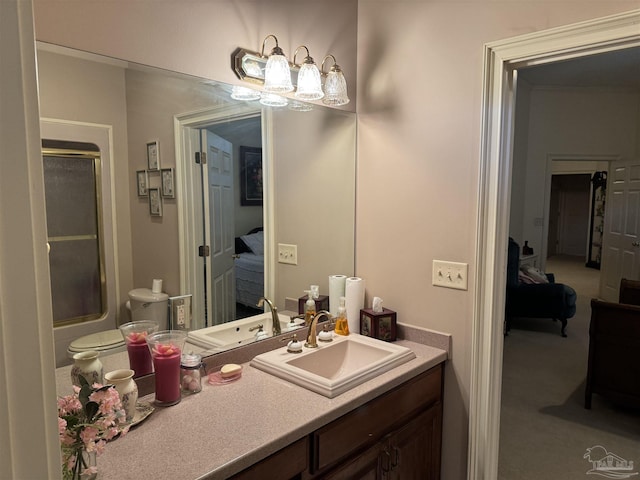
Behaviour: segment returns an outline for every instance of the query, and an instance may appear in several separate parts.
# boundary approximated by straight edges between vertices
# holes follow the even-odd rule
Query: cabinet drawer
[[[263,480],[268,478],[274,480],[288,480],[296,477],[307,469],[308,463],[308,437],[306,436],[301,439],[286,447],[254,465],[244,470],[231,478],[234,480]]]
[[[361,448],[378,441],[397,426],[405,422],[415,413],[441,401],[442,395],[443,364],[440,364],[395,389],[343,416],[312,434],[312,456],[311,467],[313,472],[319,471],[331,465]]]

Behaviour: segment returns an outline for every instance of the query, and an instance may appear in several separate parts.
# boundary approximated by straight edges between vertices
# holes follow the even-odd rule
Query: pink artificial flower
[[[66,430],[67,425],[67,421],[65,419],[58,417],[58,423],[59,435],[64,435]]]
[[[77,396],[71,395],[58,398],[58,409],[59,415],[66,415],[79,412],[82,408],[81,403]]]
[[[101,453],[103,453],[106,446],[106,441],[104,440],[100,440],[95,443],[95,450],[98,456],[103,454]]]
[[[93,444],[98,436],[99,432],[98,428],[91,426],[87,426],[80,432],[80,437],[85,445],[88,451],[92,451]]]
[[[108,415],[113,413],[113,412],[122,408],[118,392],[114,388],[110,388],[105,390],[93,392],[89,397],[90,400],[99,403],[99,412],[104,415]]]
[[[70,432],[66,431],[60,435],[60,440],[62,444],[68,446],[72,446],[76,442],[76,438]]]

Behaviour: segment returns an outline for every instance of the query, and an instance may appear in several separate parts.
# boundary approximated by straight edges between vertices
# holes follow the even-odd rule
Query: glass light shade
[[[298,101],[294,101],[290,103],[288,108],[293,111],[301,112],[305,112],[312,111],[313,109],[313,105],[311,104]]]
[[[277,54],[273,54],[269,56],[265,69],[265,74],[264,91],[271,93],[285,93],[293,91],[294,88],[291,79],[291,73],[288,61],[284,55]]]
[[[304,63],[299,70],[297,88],[295,95],[298,98],[302,100],[316,100],[321,99],[324,95],[322,90],[320,73],[315,63]]]
[[[238,86],[233,86],[232,90],[231,97],[236,100],[247,101],[252,101],[259,100],[261,96],[259,91],[251,89],[246,87]]]
[[[288,105],[288,100],[281,96],[267,92],[263,92],[260,99],[260,102],[262,105],[274,107],[282,107]]]
[[[350,101],[347,95],[347,87],[345,78],[341,70],[332,70],[327,75],[325,82],[325,95],[322,101],[325,104],[331,106],[339,106],[347,104]]]

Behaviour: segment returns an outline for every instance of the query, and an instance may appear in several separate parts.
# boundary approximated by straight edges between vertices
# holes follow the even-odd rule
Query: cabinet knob
[[[640,246],[640,242],[636,241],[633,241],[631,245],[635,247]]]

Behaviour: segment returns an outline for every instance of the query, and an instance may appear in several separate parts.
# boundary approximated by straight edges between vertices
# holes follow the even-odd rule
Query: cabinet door
[[[388,467],[382,464],[385,460],[383,453],[383,443],[378,443],[351,459],[325,475],[321,475],[320,479],[327,480],[387,480],[388,478],[385,473],[388,471]]]
[[[390,479],[409,480],[436,480],[440,478],[441,437],[442,421],[442,404],[438,403],[431,408],[425,411],[389,437],[388,449],[385,453],[389,458]]]
[[[239,473],[230,478],[234,480],[262,480],[266,479],[275,480],[287,480],[299,478],[302,473],[308,468],[308,454],[309,450],[308,437],[303,438],[286,447],[254,465]]]

